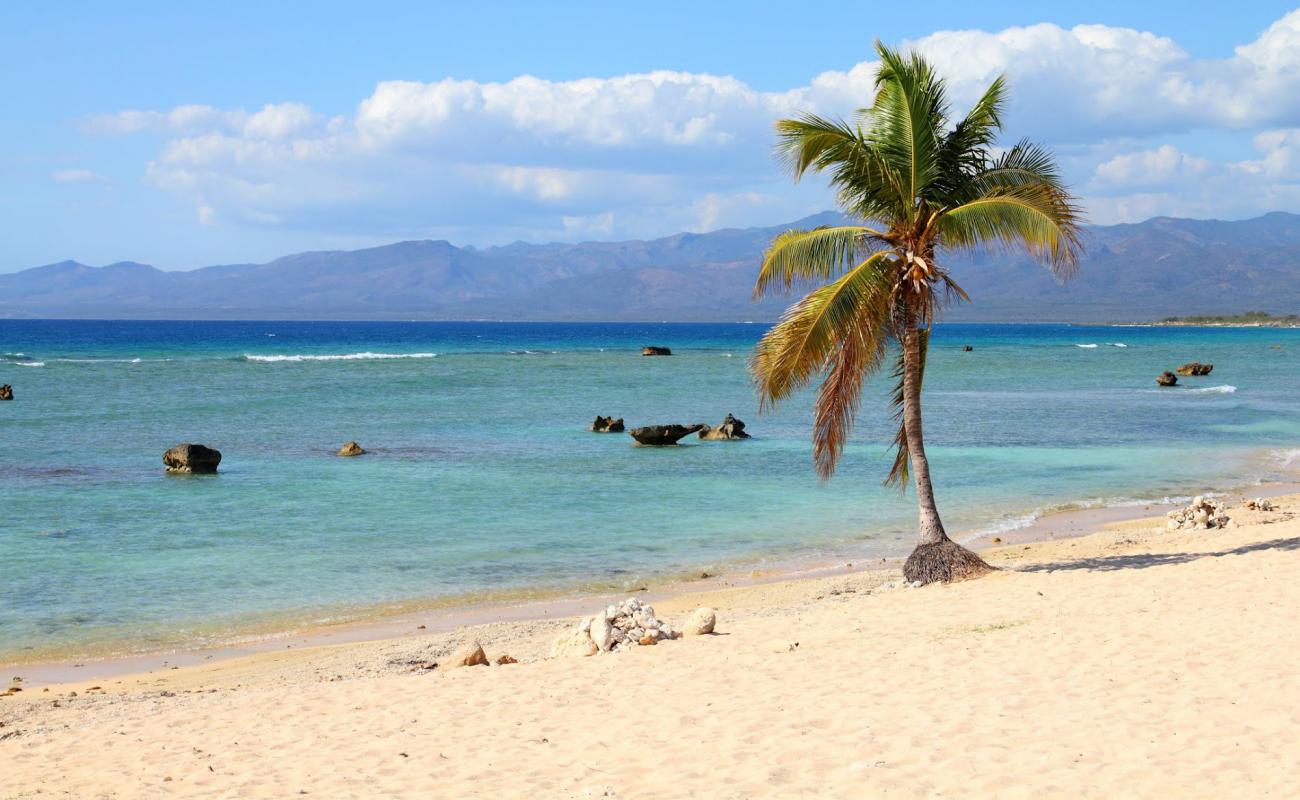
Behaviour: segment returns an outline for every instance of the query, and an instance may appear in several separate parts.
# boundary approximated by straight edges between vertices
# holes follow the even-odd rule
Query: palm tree
[[[815,401],[812,457],[823,480],[833,475],[858,408],[863,381],[894,351],[896,388],[893,397],[899,424],[893,465],[885,483],[905,486],[910,475],[919,505],[918,544],[903,566],[906,580],[926,583],[971,577],[992,569],[981,558],[947,538],[936,504],[924,445],[920,399],[930,331],[940,310],[952,300],[970,300],[935,256],[940,244],[948,251],[991,246],[1022,246],[1064,280],[1072,274],[1080,252],[1081,209],[1063,183],[1050,152],[1025,140],[1000,153],[995,148],[1007,94],[1004,77],[993,81],[963,120],[949,120],[944,82],[919,54],[903,55],[877,41],[879,64],[872,107],[860,110],[854,123],[808,115],[777,122],[778,150],[797,180],[810,170],[826,173],[851,224],[782,233],[772,242],[764,257],[754,296],[804,285],[816,287],[790,308],[758,344],[751,364],[764,408],[824,376]]]

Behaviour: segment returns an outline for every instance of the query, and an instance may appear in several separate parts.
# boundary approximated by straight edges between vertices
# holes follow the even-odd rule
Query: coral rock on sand
[[[348,441],[336,454],[341,457],[351,457],[363,455],[367,452],[355,441]]]
[[[507,654],[503,654],[496,659],[494,663],[497,665],[504,665],[515,664],[519,663],[517,659]]]
[[[578,655],[587,655],[597,652],[622,651],[636,646],[656,644],[660,641],[674,639],[679,635],[670,625],[656,618],[653,607],[635,598],[629,598],[616,604],[612,604],[592,617],[581,619],[576,630],[562,634],[553,647],[553,655],[567,655],[571,647],[576,650]],[[592,653],[582,652],[584,639],[592,645]]]
[[[634,428],[628,431],[629,435],[640,445],[653,446],[665,446],[676,445],[679,440],[706,427],[703,423],[687,426],[673,424],[671,425],[656,425]]]
[[[1163,387],[1171,387],[1176,385],[1178,381],[1176,375],[1169,371],[1165,371],[1155,379],[1157,384]]]
[[[470,641],[451,656],[445,663],[447,669],[468,666],[489,665],[489,661],[479,641]]]
[[[5,384],[0,386],[0,401],[8,401],[13,400],[13,393],[11,385]]]
[[[1177,374],[1184,376],[1202,376],[1209,375],[1213,369],[1213,364],[1203,364],[1199,362],[1189,362],[1177,368]]]
[[[729,413],[722,423],[716,427],[704,426],[699,432],[699,438],[703,440],[738,440],[751,438],[749,434],[745,432],[745,423]]]
[[[642,351],[642,356],[668,356],[672,355],[671,351],[668,347],[652,346],[645,346]]]
[[[163,456],[163,461],[168,472],[184,474],[216,473],[223,454],[218,451],[200,444],[183,443],[166,451]]]
[[[1168,512],[1167,517],[1167,526],[1168,530],[1206,529],[1227,527],[1229,519],[1224,512],[1225,507],[1201,496],[1197,496],[1189,507]]]
[[[576,630],[564,632],[553,642],[551,653],[552,657],[567,657],[571,656],[582,657],[594,655],[599,650],[586,629],[580,628]]]
[[[1276,506],[1272,502],[1264,498],[1254,498],[1256,499],[1244,501],[1244,507],[1249,510],[1264,511],[1276,511]]]
[[[594,432],[603,433],[624,432],[624,419],[618,418],[597,416],[590,427],[590,431]]]
[[[684,635],[704,635],[713,633],[716,625],[716,614],[713,609],[706,607],[700,607],[693,612],[683,629]]]

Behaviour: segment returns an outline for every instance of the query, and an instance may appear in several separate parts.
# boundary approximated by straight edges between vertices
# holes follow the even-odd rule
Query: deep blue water
[[[894,425],[887,405],[888,375],[870,382],[856,434],[833,481],[819,482],[809,460],[810,394],[760,417],[746,361],[764,325],[277,322],[0,321],[0,383],[13,383],[17,400],[0,404],[0,655],[166,646],[229,636],[246,628],[367,613],[377,604],[472,593],[632,585],[657,575],[813,553],[850,558],[906,552],[914,517],[912,496],[882,487]],[[1300,442],[1300,330],[1125,328],[1036,325],[947,325],[935,331],[925,391],[926,432],[940,500],[950,529],[970,531],[1018,523],[1028,514],[1073,502],[1128,502],[1294,478]],[[717,422],[729,412],[746,421],[755,439],[660,449],[634,448],[629,437],[586,432],[595,414],[623,416],[629,424]],[[180,441],[203,442],[224,452],[221,475],[191,478],[163,475],[161,453]],[[1161,391],[1153,376],[1192,359],[1216,363],[1212,375]],[[332,452],[352,438],[372,452],[358,459],[337,459]],[[670,346],[671,358],[642,358],[645,344]]]

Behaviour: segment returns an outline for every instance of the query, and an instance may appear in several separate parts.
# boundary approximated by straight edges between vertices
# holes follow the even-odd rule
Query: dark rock
[[[349,441],[335,454],[341,457],[351,457],[363,455],[367,452],[355,441]]]
[[[1157,384],[1163,387],[1171,387],[1177,385],[1178,380],[1176,374],[1166,371],[1156,378]]]
[[[973,351],[973,347],[969,345],[965,345],[963,349],[964,352],[969,352]]]
[[[5,384],[0,386],[0,401],[8,401],[13,400],[13,393],[11,385]]]
[[[200,444],[183,443],[172,448],[164,453],[163,460],[168,472],[187,474],[207,474],[216,473],[223,454],[218,451]]]
[[[642,356],[668,356],[672,355],[671,351],[668,347],[650,346],[645,346],[642,351]]]
[[[624,432],[624,424],[623,418],[617,418],[597,416],[589,429],[593,432],[603,433]]]
[[[716,427],[704,426],[699,432],[699,438],[703,440],[738,440],[750,438],[749,434],[744,432],[745,423],[728,414],[722,423]]]
[[[1213,368],[1213,364],[1203,364],[1199,362],[1189,362],[1177,368],[1177,374],[1183,376],[1202,376],[1209,375]]]
[[[656,425],[634,428],[628,431],[629,435],[640,445],[655,446],[663,446],[676,445],[679,440],[706,427],[703,423],[687,426],[674,424],[672,425]]]

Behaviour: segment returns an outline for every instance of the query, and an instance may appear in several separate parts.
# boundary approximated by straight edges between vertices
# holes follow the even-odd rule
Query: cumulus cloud
[[[495,238],[489,231],[545,237],[641,235],[781,219],[829,205],[830,195],[816,186],[791,188],[771,160],[772,120],[801,111],[846,116],[870,100],[875,63],[866,60],[843,71],[824,71],[804,85],[777,92],[760,91],[733,77],[668,71],[556,82],[527,75],[499,83],[462,80],[380,82],[349,114],[328,118],[301,103],[283,102],[253,112],[189,104],[165,111],[130,110],[88,118],[84,129],[99,134],[152,134],[161,138],[157,155],[144,170],[150,184],[187,197],[205,223],[267,225],[382,235],[439,229],[480,230],[479,240]],[[1223,180],[1252,189],[1256,198],[1286,198],[1283,182],[1295,180],[1296,128],[1300,128],[1300,16],[1297,10],[1224,59],[1195,59],[1170,38],[1122,27],[1042,24],[996,31],[942,31],[906,44],[927,54],[950,80],[954,106],[965,107],[997,75],[1006,72],[1014,89],[1007,138],[1028,134],[1064,150],[1072,177],[1098,207],[1094,219],[1126,218],[1190,205],[1180,194]],[[1159,140],[1206,128],[1256,133],[1255,157],[1221,164]]]

